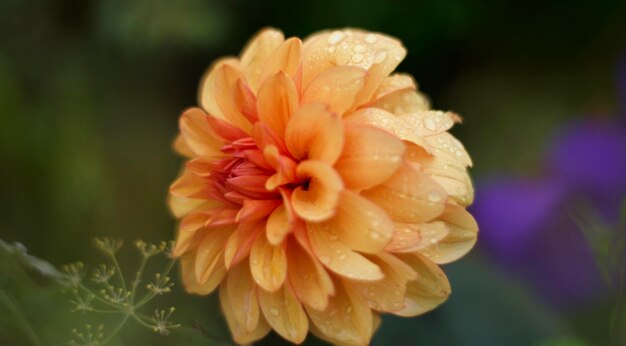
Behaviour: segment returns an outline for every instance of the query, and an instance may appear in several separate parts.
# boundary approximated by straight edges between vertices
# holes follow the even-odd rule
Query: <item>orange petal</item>
[[[250,223],[242,223],[238,225],[236,229],[231,235],[226,243],[224,253],[225,267],[229,268],[238,264],[242,260],[249,255],[252,246],[257,237],[262,231],[264,226],[264,222],[252,222]]]
[[[274,130],[275,133],[282,137],[284,134],[285,128],[291,116],[297,107],[299,102],[296,88],[292,80],[284,72],[279,71],[264,81],[259,90],[257,101],[257,108],[259,120]]]
[[[261,289],[258,292],[261,309],[265,318],[275,331],[284,338],[294,343],[298,344],[304,341],[308,332],[308,318],[300,302],[294,295],[288,285],[284,285],[283,287],[275,292],[267,292]]]
[[[277,199],[271,200],[267,200],[245,199],[242,207],[238,213],[236,219],[237,222],[248,222],[255,221],[266,218],[269,215],[283,202]]]
[[[176,152],[181,155],[187,158],[192,158],[196,156],[196,155],[186,142],[182,134],[178,134],[175,139],[173,143],[173,147]]]
[[[427,97],[414,89],[407,88],[405,89],[395,90],[383,96],[376,96],[376,99],[372,103],[368,104],[368,107],[379,108],[397,115],[425,111],[430,110],[430,103]]]
[[[396,311],[404,308],[405,288],[407,281],[414,280],[417,278],[416,272],[409,266],[401,260],[392,255],[383,252],[376,256],[371,256],[370,259],[380,267],[385,277],[379,281],[368,283],[354,281],[353,284],[356,290],[360,292],[368,300],[369,306],[373,309],[384,312]]]
[[[394,174],[401,165],[405,147],[401,140],[385,131],[371,126],[353,124],[345,127],[344,150],[334,167],[342,177],[347,188],[358,190],[371,188],[385,181]]]
[[[231,226],[226,228],[207,230],[202,241],[198,247],[197,252],[195,266],[195,275],[200,285],[206,282],[218,265],[217,263],[221,261],[223,267],[223,256],[224,246],[228,236],[232,233],[233,229]]]
[[[322,221],[328,219],[334,215],[339,197],[339,193],[343,188],[343,183],[340,177],[334,169],[324,162],[310,160],[301,162],[298,166],[296,171],[298,178],[304,180],[309,179],[308,190],[301,186],[297,187],[292,194],[291,203],[296,214],[306,220],[311,221]]]
[[[354,104],[356,96],[360,92],[364,85],[366,71],[358,67],[342,66],[338,66],[327,70],[318,75],[308,86],[304,92],[302,99],[302,104],[321,102],[327,104],[332,112],[342,115],[352,108]]]
[[[179,125],[181,132],[186,144],[196,155],[206,157],[220,157],[224,156],[220,148],[225,144],[213,136],[211,129],[208,122],[207,115],[199,108],[190,108],[182,114],[179,121]]]
[[[381,279],[383,275],[379,267],[358,253],[352,250],[340,240],[335,230],[331,229],[326,223],[306,223],[310,243],[315,254],[324,265],[332,271],[344,277],[356,280],[371,281]]]
[[[296,76],[301,64],[301,57],[302,43],[300,39],[295,37],[288,39],[277,48],[268,59],[263,69],[261,80],[264,83],[268,77],[281,71],[283,72],[292,79]]]
[[[233,311],[233,316],[237,323],[247,332],[253,332],[256,328],[260,319],[260,311],[257,296],[257,289],[251,276],[248,263],[243,262],[233,267],[229,271],[225,282],[228,300]]]
[[[342,242],[350,248],[357,251],[369,253],[377,253],[383,250],[391,239],[394,231],[394,224],[385,211],[374,203],[352,191],[345,190],[341,192],[336,215],[331,219],[325,222],[329,228],[336,232]]]
[[[391,94],[396,92],[408,90],[416,90],[417,86],[416,83],[411,75],[404,73],[395,73],[386,77],[376,91],[374,98],[374,100],[378,100]]]
[[[316,76],[334,66],[341,65],[355,66],[364,69],[368,72],[364,87],[357,97],[356,106],[369,102],[382,82],[396,67],[406,55],[406,51],[400,42],[394,38],[378,33],[371,33],[358,30],[347,29],[331,32],[323,32],[305,40],[303,54],[303,87],[309,84]]]
[[[388,180],[384,183],[373,188],[362,192],[362,196],[368,198],[386,210],[389,215],[394,221],[406,223],[423,223],[428,221],[439,215],[443,212],[445,202],[447,197],[445,191],[427,175],[421,172],[416,168],[409,164],[405,164]]]
[[[250,133],[252,128],[252,123],[248,119],[241,111],[244,107],[236,102],[243,100],[239,95],[240,88],[238,83],[243,77],[239,70],[231,65],[225,64],[220,67],[216,70],[215,83],[215,89],[216,101],[222,112],[226,120],[247,133]]]
[[[441,264],[445,264],[456,260],[468,253],[477,241],[478,226],[472,215],[463,208],[459,206],[447,204],[444,213],[438,218],[444,222],[448,230],[447,236],[431,246],[421,250],[420,253],[436,263]]]
[[[334,293],[334,288],[332,280],[328,273],[319,262],[300,246],[296,240],[291,238],[287,246],[288,270],[288,277],[296,295],[306,305],[316,310],[324,310],[328,304],[328,297]]]
[[[256,97],[254,93],[251,89],[243,80],[239,79],[236,84],[233,95],[235,104],[242,115],[249,121],[253,124],[258,121],[258,116],[256,107],[257,101]]]
[[[212,133],[215,138],[219,138],[223,142],[232,142],[247,136],[247,134],[243,131],[237,127],[225,121],[210,115],[206,118]]]
[[[277,148],[279,153],[288,153],[284,142],[281,136],[280,136],[271,128],[266,124],[259,121],[254,126],[252,134],[254,141],[258,147],[262,150],[269,146],[273,145]]]
[[[190,253],[180,258],[181,270],[181,274],[184,286],[187,292],[189,293],[201,295],[206,295],[212,292],[220,283],[226,274],[226,269],[223,264],[223,262],[218,261],[218,262],[211,274],[204,283],[200,284],[197,279],[195,273],[196,253]]]
[[[266,235],[269,242],[273,245],[277,245],[281,244],[284,239],[292,230],[294,226],[294,220],[292,220],[285,206],[281,205],[272,212],[267,221],[266,230]]]
[[[199,210],[203,210],[217,207],[223,205],[222,201],[201,199],[189,198],[172,194],[170,194],[168,200],[168,204],[173,214],[176,218],[180,218],[186,215],[191,212]]]
[[[234,339],[237,344],[248,344],[263,338],[270,332],[271,328],[265,319],[261,315],[259,318],[255,329],[251,331],[246,330],[245,326],[239,322],[235,316],[235,312],[239,305],[235,306],[232,303],[229,297],[227,284],[223,283],[220,287],[219,292],[220,303],[228,325]],[[256,294],[254,294],[255,305],[256,303]],[[258,304],[257,306],[257,312],[258,310]]]
[[[298,160],[311,159],[323,161],[333,165],[340,155],[343,147],[343,125],[341,119],[337,116],[329,111],[325,105],[321,104],[309,104],[302,107],[295,112],[287,125],[285,136],[285,143],[290,153]]]
[[[422,224],[412,224],[396,223],[396,226],[392,241],[388,245],[385,249],[390,252],[412,252],[421,250],[437,244],[448,235],[448,228],[443,222],[438,221]]]
[[[172,251],[172,256],[177,257],[182,255],[190,248],[192,241],[197,234],[198,230],[206,225],[210,218],[212,213],[209,211],[200,211],[198,212],[193,212],[187,215],[182,219],[174,248]]]
[[[217,100],[216,80],[217,72],[223,65],[229,65],[238,68],[239,64],[238,59],[230,57],[218,60],[209,67],[202,78],[200,84],[198,98],[198,102],[205,111],[211,115],[220,119],[225,120],[227,119],[218,105]]]
[[[254,279],[257,284],[267,291],[273,292],[279,289],[284,283],[287,273],[287,260],[285,250],[282,245],[275,246],[268,242],[267,238],[259,235],[256,239],[251,250],[250,257],[250,268]]]
[[[320,311],[307,307],[305,307],[308,314],[312,322],[310,326],[312,333],[321,338],[337,345],[358,345],[356,346],[368,345],[372,335],[374,323],[371,311],[367,302],[362,295],[355,290],[350,283],[345,280],[336,281],[336,295],[330,298],[328,306],[325,310]]]
[[[274,52],[284,41],[284,35],[280,31],[273,28],[266,28],[257,33],[248,43],[241,53],[241,65],[247,81],[253,91],[256,91],[261,83],[261,77],[263,69],[269,58]]]
[[[417,272],[418,278],[407,283],[406,290],[405,308],[391,312],[397,315],[404,316],[415,316],[430,311],[445,301],[451,292],[450,285],[448,280],[441,268],[419,253],[402,255],[400,258],[410,266]]]
[[[208,182],[202,178],[189,169],[185,169],[180,177],[176,180],[172,184],[169,189],[170,194],[174,196],[191,198],[198,197],[204,197],[203,193],[207,188]]]

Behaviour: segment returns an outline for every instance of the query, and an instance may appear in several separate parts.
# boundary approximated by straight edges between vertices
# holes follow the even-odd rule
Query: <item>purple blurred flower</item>
[[[579,228],[571,219],[570,212],[580,201],[593,207],[607,223],[617,223],[621,201],[626,197],[626,128],[622,119],[609,120],[587,119],[567,124],[556,133],[545,158],[544,174],[538,178],[519,177],[493,178],[478,184],[476,201],[473,212],[481,228],[481,243],[484,249],[501,264],[528,281],[551,302],[558,306],[589,298],[603,289],[604,285],[595,263],[591,250]],[[620,67],[620,98],[626,99],[626,64]],[[621,112],[626,116],[626,108]]]

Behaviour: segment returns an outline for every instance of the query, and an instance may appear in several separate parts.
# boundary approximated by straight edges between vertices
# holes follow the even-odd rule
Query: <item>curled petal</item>
[[[313,251],[319,260],[330,270],[344,277],[356,280],[371,281],[382,279],[383,274],[378,266],[363,256],[351,249],[340,240],[338,235],[327,224],[321,223],[306,223],[309,238]]]
[[[391,219],[387,215],[385,211],[374,203],[352,191],[345,190],[341,192],[336,215],[331,219],[325,222],[329,228],[335,231],[343,243],[354,250],[369,253],[377,253],[383,250],[391,239],[394,231],[394,225]]]
[[[186,142],[182,134],[178,134],[175,139],[173,143],[173,147],[176,152],[184,157],[188,158],[192,158],[196,156],[196,155]]]
[[[309,160],[301,162],[298,166],[296,172],[299,179],[304,180],[309,179],[308,189],[302,186],[297,187],[292,194],[291,203],[296,214],[306,220],[313,221],[322,221],[328,219],[334,215],[339,197],[339,193],[343,188],[343,183],[340,177],[334,169],[324,162]]]
[[[451,292],[450,285],[444,272],[435,264],[420,254],[415,253],[403,255],[399,257],[414,269],[418,276],[417,279],[407,283],[406,292],[405,307],[397,311],[393,311],[394,314],[407,317],[419,315],[432,310],[445,301]]]
[[[285,206],[281,205],[272,212],[267,221],[266,230],[266,235],[269,242],[273,245],[277,245],[281,244],[284,239],[293,229],[295,220],[292,220]]]
[[[350,109],[352,109],[357,95],[364,86],[366,71],[357,67],[341,66],[329,69],[323,72],[314,79],[308,86],[304,92],[302,99],[302,104],[313,103],[324,103],[328,105],[331,111],[337,114],[342,115]]]
[[[263,236],[258,236],[251,250],[250,257],[250,268],[255,282],[261,287],[267,291],[274,292],[281,288],[287,276],[287,261],[285,249],[282,245],[273,245]]]
[[[369,199],[385,209],[394,221],[406,223],[424,223],[434,218],[442,213],[447,196],[444,190],[426,174],[421,172],[410,164],[406,164],[384,183],[373,188],[362,192],[363,196]]]
[[[280,71],[275,74],[270,76],[261,86],[259,92],[257,102],[257,108],[259,120],[274,130],[274,132],[280,136],[284,136],[285,128],[291,116],[296,109],[299,102],[296,87],[292,80],[284,72]]]
[[[445,223],[448,231],[446,236],[434,244],[420,251],[420,253],[436,263],[441,264],[449,263],[458,259],[468,253],[475,244],[477,239],[478,229],[478,225],[470,213],[460,206],[448,204],[443,214],[438,218]]]
[[[305,307],[312,323],[310,327],[312,332],[317,336],[334,344],[343,345],[353,345],[357,346],[368,345],[372,335],[374,324],[373,315],[364,297],[355,290],[351,283],[346,280],[337,280],[335,284],[336,292],[334,296],[329,299],[328,306],[322,312],[309,307]]]
[[[402,158],[405,150],[405,146],[400,139],[383,130],[371,126],[354,124],[345,127],[344,149],[339,159],[335,164],[335,168],[342,177],[347,188],[358,190],[371,188],[385,181],[393,175],[402,164]]]
[[[272,328],[262,316],[259,317],[255,328],[251,330],[247,329],[245,324],[240,323],[236,316],[236,309],[242,306],[238,303],[234,305],[230,298],[227,282],[225,282],[220,285],[219,294],[220,301],[227,323],[235,341],[240,344],[247,344],[258,340],[266,336]],[[257,306],[257,317],[258,315],[258,304],[256,301],[256,290],[254,290],[254,302]],[[250,294],[245,298],[250,299]]]
[[[288,267],[288,277],[296,295],[306,305],[316,310],[324,310],[328,304],[328,297],[334,294],[334,286],[331,277],[315,257],[314,257],[301,247],[295,239],[290,239],[287,247]]]
[[[404,89],[396,90],[379,97],[367,106],[369,107],[378,108],[397,115],[426,111],[430,109],[430,103],[427,97],[418,91],[408,88]]]
[[[343,125],[341,119],[333,113],[329,111],[325,105],[321,104],[309,104],[302,107],[296,111],[287,125],[285,136],[285,142],[288,149],[294,158],[301,160],[308,159],[323,161],[333,165],[340,155],[343,147]]]
[[[269,58],[274,52],[284,41],[284,36],[282,32],[273,28],[267,28],[262,30],[255,36],[251,39],[241,53],[241,66],[245,76],[246,80],[252,89],[254,91],[258,90],[258,87],[261,83],[261,76],[264,68]]]
[[[304,341],[308,332],[308,318],[300,302],[296,297],[288,285],[284,285],[282,288],[274,292],[268,292],[261,289],[258,292],[261,309],[265,318],[275,331],[280,335],[291,342],[299,344]]]

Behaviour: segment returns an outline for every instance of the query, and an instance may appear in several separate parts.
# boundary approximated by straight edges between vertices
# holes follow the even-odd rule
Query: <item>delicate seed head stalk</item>
[[[122,241],[111,238],[101,237],[103,238],[95,237],[93,240],[95,247],[104,253],[110,256],[115,256],[115,255],[123,245]]]

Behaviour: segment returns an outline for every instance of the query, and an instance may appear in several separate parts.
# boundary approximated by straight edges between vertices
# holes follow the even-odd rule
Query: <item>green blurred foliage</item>
[[[615,108],[614,67],[619,55],[626,49],[626,4],[622,1],[476,1],[462,0],[390,1],[364,0],[356,2],[324,0],[310,2],[235,0],[221,1],[103,0],[0,0],[0,233],[0,238],[25,243],[32,253],[57,265],[76,260],[95,261],[89,238],[99,235],[156,241],[172,238],[175,225],[165,203],[168,185],[176,176],[181,160],[170,150],[180,111],[195,103],[196,87],[203,70],[218,56],[237,54],[248,38],[261,27],[271,25],[283,29],[287,36],[304,36],[321,29],[350,26],[385,32],[401,39],[410,53],[398,70],[412,73],[438,109],[453,109],[464,117],[465,123],[453,130],[467,146],[475,161],[475,178],[494,171],[533,173],[548,134],[560,123],[574,116],[602,116]],[[607,332],[603,323],[584,323],[591,316],[603,315],[603,304],[565,317],[548,310],[532,293],[480,259],[477,251],[465,261],[448,267],[454,292],[449,302],[437,311],[416,319],[387,319],[375,344],[541,345],[602,344]],[[187,296],[179,289],[169,298],[189,325],[196,318],[206,329],[226,333],[215,298]],[[41,312],[56,323],[44,323],[43,337],[56,337],[51,344],[61,344],[70,337],[70,306],[57,299]],[[140,329],[136,334],[125,332],[115,345],[171,343],[173,339],[156,337]],[[42,294],[28,298],[40,303],[57,294],[42,287]],[[280,339],[273,335],[263,343],[277,345]],[[586,326],[582,337],[573,326]]]

